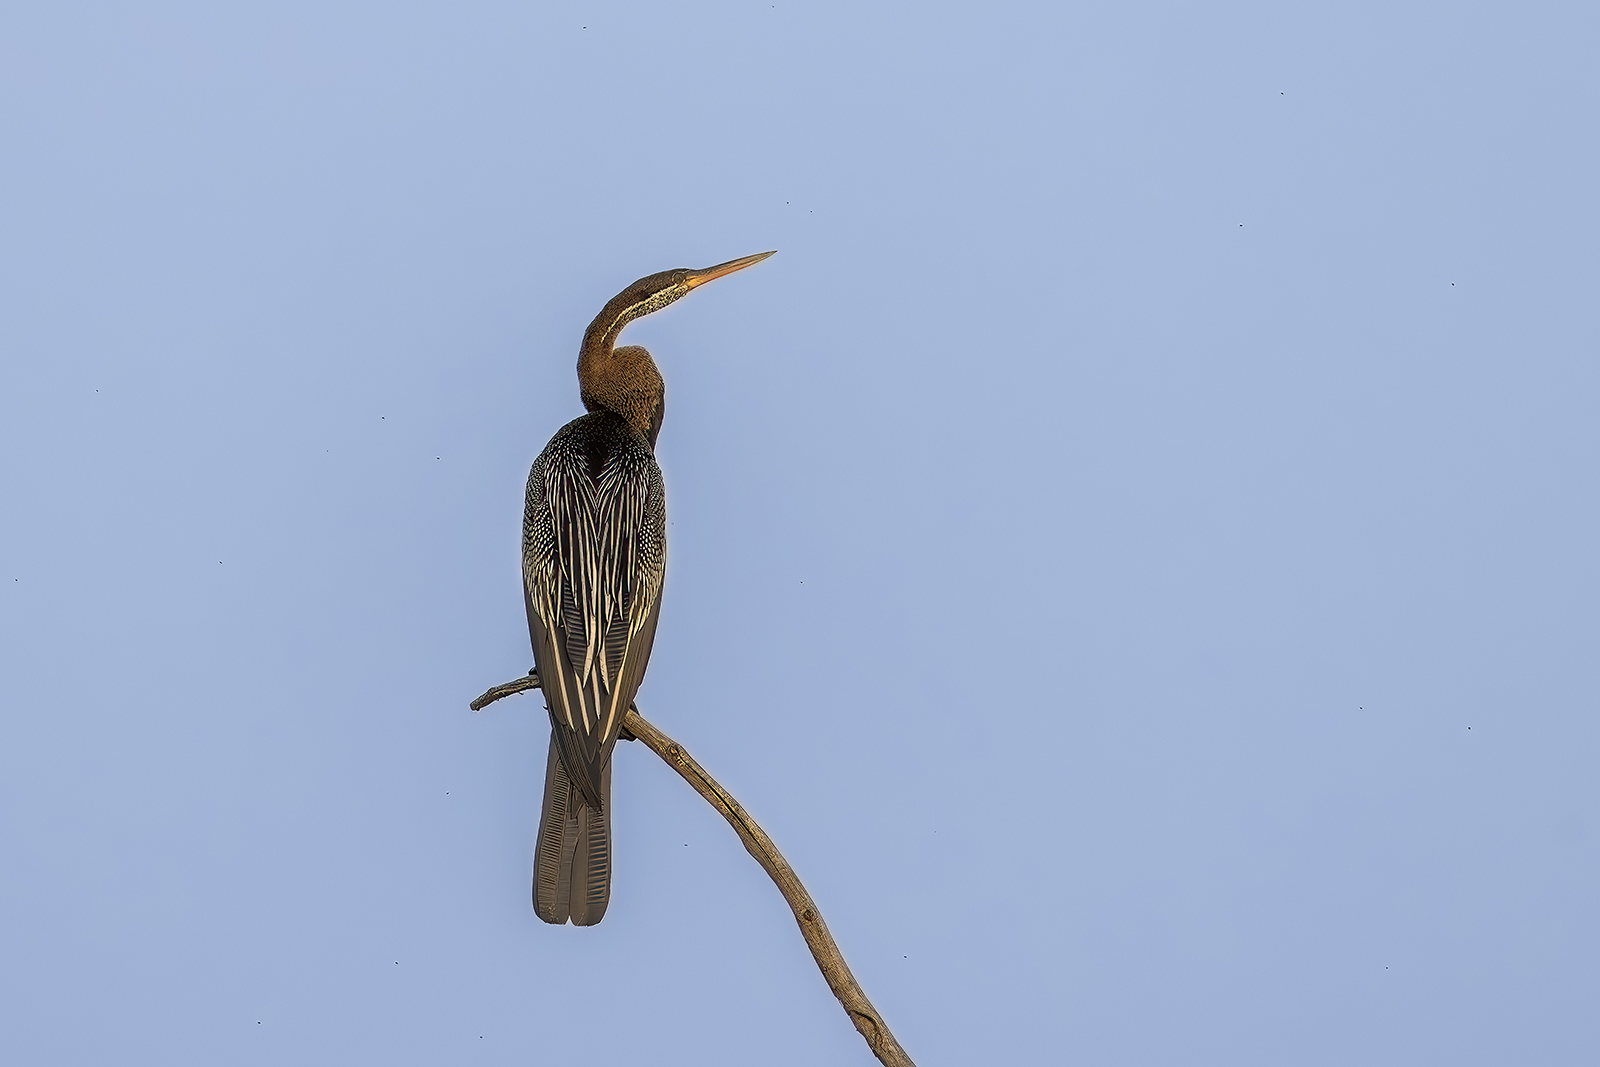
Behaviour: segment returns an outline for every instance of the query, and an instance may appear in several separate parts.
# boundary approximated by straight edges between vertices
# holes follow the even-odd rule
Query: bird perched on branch
[[[608,905],[611,875],[610,801],[611,755],[646,668],[656,629],[665,564],[665,503],[662,479],[653,452],[664,414],[664,382],[649,353],[641,346],[614,347],[626,323],[670,304],[701,285],[769,257],[769,251],[701,270],[674,269],[639,279],[607,303],[584,334],[577,368],[582,401],[589,412],[559,430],[532,466],[527,488],[523,535],[523,569],[526,609],[536,666],[552,724],[544,799],[536,846],[533,898],[536,912],[546,923],[592,925],[600,921]]]

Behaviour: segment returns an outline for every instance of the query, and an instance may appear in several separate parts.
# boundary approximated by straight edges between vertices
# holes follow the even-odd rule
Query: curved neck
[[[609,357],[622,328],[632,321],[668,305],[687,293],[691,287],[679,280],[674,284],[662,284],[673,276],[686,273],[682,271],[671,271],[641,279],[609,301],[586,330],[580,350],[580,369],[586,359]]]
[[[639,314],[629,307],[614,310],[609,303],[586,331],[582,342],[577,369],[581,393],[586,406],[592,410],[598,401],[604,407],[604,401],[598,398],[610,390],[603,389],[602,383],[614,376],[615,341],[622,328]]]
[[[585,362],[608,358],[612,355],[616,339],[625,325],[639,316],[636,305],[613,309],[609,303],[586,330],[580,348],[580,371]]]
[[[641,279],[610,300],[585,331],[577,367],[581,397],[589,411],[606,410],[622,416],[654,445],[664,409],[664,382],[646,350],[635,346],[614,347],[619,334],[628,323],[677,300],[690,290],[686,270],[673,270]]]

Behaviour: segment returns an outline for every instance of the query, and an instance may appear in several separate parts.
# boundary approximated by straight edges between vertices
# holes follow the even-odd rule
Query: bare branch
[[[642,717],[634,704],[626,714],[623,737],[639,739],[666,762],[729,822],[746,848],[768,874],[786,900],[825,980],[879,1061],[887,1067],[915,1067],[859,986],[808,892],[769,837],[734,798],[701,767],[684,748]],[[531,671],[527,677],[490,689],[470,705],[475,712],[501,698],[539,687],[538,676]]]
[[[657,754],[723,815],[752,855],[773,880],[791,908],[802,933],[826,981],[876,1056],[887,1067],[914,1067],[911,1061],[856,981],[808,892],[766,833],[731,796],[681,746],[638,714],[636,706],[631,707],[624,722],[628,730]]]
[[[480,711],[489,704],[508,696],[541,687],[536,671],[530,671],[528,675],[511,682],[496,686],[487,691],[469,705],[472,711],[476,712]]]

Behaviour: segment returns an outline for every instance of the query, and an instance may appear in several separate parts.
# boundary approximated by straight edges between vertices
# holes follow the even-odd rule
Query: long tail
[[[609,824],[611,785],[611,768],[608,760],[601,777],[602,809],[591,807],[567,775],[552,735],[547,764],[546,785],[536,847],[533,898],[536,914],[547,923],[560,924],[570,921],[582,927],[600,922],[608,906],[611,873],[611,846]]]

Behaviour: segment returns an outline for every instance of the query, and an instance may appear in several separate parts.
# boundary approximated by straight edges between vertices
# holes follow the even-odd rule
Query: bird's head
[[[771,251],[745,257],[704,269],[679,268],[656,273],[637,280],[608,302],[585,333],[584,349],[598,342],[608,348],[615,343],[616,336],[627,323],[671,304],[699,286],[764,260],[776,253]]]
[[[680,268],[656,273],[637,280],[608,302],[586,331],[580,352],[578,371],[582,399],[589,410],[604,409],[620,414],[647,436],[653,447],[664,412],[664,384],[647,351],[639,346],[614,347],[617,336],[628,322],[667,306],[703,284],[752,265],[776,253],[768,251],[703,269]]]

